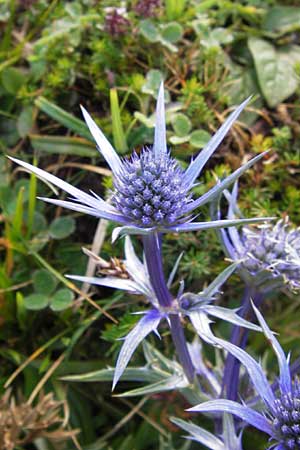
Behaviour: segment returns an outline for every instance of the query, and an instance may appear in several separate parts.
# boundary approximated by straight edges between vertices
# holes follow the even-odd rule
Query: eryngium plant
[[[194,199],[192,189],[205,164],[221,142],[249,100],[244,101],[227,119],[205,147],[184,171],[172,157],[167,147],[163,84],[161,84],[158,95],[154,140],[154,145],[143,149],[140,154],[134,153],[131,158],[122,160],[84,108],[82,110],[87,125],[97,144],[98,148],[113,172],[114,191],[111,204],[105,201],[95,193],[87,194],[47,172],[15,158],[10,158],[39,177],[61,188],[72,196],[71,201],[43,198],[47,202],[77,211],[112,220],[123,226],[113,231],[116,238],[120,233],[142,235],[145,256],[150,282],[158,302],[161,308],[176,309],[176,302],[169,290],[165,279],[161,254],[161,233],[173,231],[178,232],[233,226],[246,223],[259,221],[263,219],[241,219],[195,222],[192,213],[199,207],[215,199],[245,171],[264,155],[257,156],[217,184],[201,197]],[[194,381],[195,371],[189,354],[180,320],[179,314],[170,314],[169,321],[173,340],[180,361],[190,382]],[[147,323],[149,332],[157,327],[161,316],[150,312]],[[144,332],[145,337],[146,324],[142,323]]]
[[[279,372],[279,389],[274,391],[268,381],[264,371],[260,364],[256,362],[254,358],[238,347],[221,339],[216,338],[216,344],[220,345],[229,352],[233,354],[245,367],[250,377],[254,387],[263,402],[263,407],[261,411],[254,410],[246,405],[235,402],[231,400],[221,399],[205,402],[190,409],[190,411],[207,412],[228,412],[238,417],[244,421],[269,435],[271,442],[268,450],[299,450],[300,446],[300,390],[299,381],[295,378],[293,381],[290,372],[289,361],[279,343],[271,331],[259,310],[253,305],[256,316],[263,330],[266,337],[272,346],[278,360]]]
[[[250,167],[262,158],[263,154],[256,156],[223,180],[218,183],[206,193],[197,199],[193,199],[192,189],[196,180],[202,172],[203,167],[222,141],[234,122],[247,104],[249,100],[245,101],[231,114],[205,147],[191,163],[186,170],[182,169],[176,160],[172,158],[166,143],[166,134],[163,84],[161,85],[157,101],[155,133],[153,146],[143,148],[140,154],[135,153],[128,159],[121,159],[86,110],[82,108],[83,115],[89,129],[97,144],[98,149],[112,170],[114,187],[112,201],[113,205],[105,201],[95,193],[88,194],[50,174],[28,163],[12,158],[11,159],[39,177],[57,186],[72,196],[72,201],[43,198],[47,202],[81,212],[111,220],[123,225],[123,232],[147,235],[156,231],[163,232],[181,232],[236,225],[247,222],[261,221],[263,219],[244,219],[222,220],[207,222],[194,222],[191,214],[196,208],[200,207],[218,197],[221,192],[230,185]]]
[[[285,287],[292,291],[296,291],[300,289],[300,229],[291,227],[288,217],[277,221],[275,225],[266,223],[261,225],[254,229],[243,225],[239,231],[235,228],[220,231],[225,250],[228,256],[234,261],[240,261],[240,272],[245,282],[249,285],[255,286],[257,290],[266,293]],[[233,219],[242,216],[237,204],[237,199],[238,189],[236,183],[231,193],[225,192],[229,205],[227,219]]]

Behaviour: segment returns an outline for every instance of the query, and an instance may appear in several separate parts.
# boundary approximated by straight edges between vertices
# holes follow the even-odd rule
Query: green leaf
[[[52,293],[55,289],[57,285],[57,281],[56,278],[45,269],[42,269],[35,271],[33,275],[33,283],[34,289],[38,294],[47,295],[51,295]]]
[[[185,8],[186,2],[186,0],[165,0],[165,7],[167,18],[170,20],[178,19],[182,14]]]
[[[13,94],[17,94],[19,90],[26,81],[26,76],[21,71],[11,67],[10,67],[3,70],[1,78],[3,86],[8,93]]]
[[[49,299],[48,297],[41,294],[32,294],[24,298],[24,305],[27,309],[34,310],[39,310],[43,309],[48,306]]]
[[[167,378],[163,378],[159,381],[155,383],[151,384],[138,388],[116,395],[116,397],[128,397],[153,394],[172,390],[179,390],[188,387],[189,383],[183,374],[175,374]]]
[[[173,128],[177,136],[182,137],[188,135],[192,127],[192,125],[190,119],[185,115],[181,113],[177,113],[174,117],[172,121]]]
[[[268,32],[275,33],[280,35],[285,34],[289,32],[295,31],[300,29],[300,7],[284,6],[277,6],[270,9],[266,15],[263,22],[262,28]]]
[[[150,69],[146,76],[146,81],[142,88],[142,92],[156,96],[161,82],[163,81],[163,76],[161,71],[156,69]]]
[[[53,154],[75,155],[85,157],[94,157],[98,155],[98,153],[95,149],[95,145],[84,139],[80,138],[63,136],[51,136],[35,135],[31,134],[30,138],[33,148],[38,151]]]
[[[233,77],[233,82],[229,83],[228,90],[229,99],[228,104],[239,104],[246,98],[252,95],[259,94],[260,92],[254,67],[250,67],[242,68],[242,66],[236,66],[234,65],[231,70]],[[258,117],[258,113],[261,109],[263,105],[263,100],[261,95],[256,95],[255,100],[251,102],[251,109],[257,109],[258,112],[244,110],[241,114],[240,121],[250,126],[256,121]]]
[[[277,49],[269,42],[265,40],[251,37],[248,41],[249,48],[254,60],[257,75],[260,88],[269,106],[272,108],[276,106],[284,100],[292,95],[296,90],[298,85],[298,81],[295,73],[294,66],[300,59],[300,47],[294,46],[287,46]]]
[[[220,49],[221,44],[222,45],[231,43],[233,40],[233,36],[229,29],[219,27],[212,30],[208,29],[202,29],[201,34],[201,45],[209,49]]]
[[[150,19],[147,19],[140,22],[140,31],[143,36],[149,41],[151,42],[155,42],[160,39],[160,34],[158,29],[156,26]]]
[[[66,309],[72,305],[74,299],[74,295],[72,291],[69,289],[64,288],[66,289],[61,289],[56,292],[50,299],[49,305],[52,310],[55,311],[62,311]]]
[[[28,326],[27,319],[27,315],[26,308],[24,302],[24,297],[21,292],[17,292],[16,295],[16,315],[18,322],[19,325],[22,330],[26,330]]]
[[[211,136],[207,131],[203,130],[196,130],[192,132],[190,136],[190,144],[195,147],[199,148],[203,148],[208,142],[211,138]]]
[[[155,120],[154,116],[148,117],[147,117],[143,114],[137,111],[134,113],[134,117],[137,119],[148,128],[153,128],[155,124]]]
[[[164,40],[170,43],[175,43],[182,37],[183,31],[182,26],[176,22],[172,22],[163,26],[161,30],[161,35]]]
[[[32,106],[28,106],[23,109],[19,116],[17,120],[17,128],[19,135],[23,138],[27,136],[31,130],[33,126],[34,121],[33,118],[33,108]]]
[[[112,126],[114,145],[117,151],[121,153],[125,153],[128,149],[128,148],[124,131],[122,124],[120,109],[117,90],[113,87],[110,91],[110,105],[112,120]]]
[[[145,367],[136,368],[132,367],[130,368],[126,368],[122,376],[122,381],[134,381],[147,382],[151,383],[156,382],[162,379],[163,375],[149,368]],[[78,382],[95,382],[112,381],[114,376],[115,368],[109,368],[107,369],[103,369],[83,374],[63,376],[65,377],[61,378],[65,381]]]
[[[186,142],[189,142],[190,138],[190,135],[185,135],[187,136],[178,137],[180,136],[174,136],[170,137],[169,141],[174,145],[179,145]]]
[[[94,142],[92,137],[84,121],[77,118],[56,105],[45,98],[41,96],[36,99],[35,104],[36,106],[49,116],[55,120],[68,128],[68,129],[73,131],[82,137],[87,139],[92,142]]]
[[[72,217],[68,216],[63,216],[56,219],[52,222],[50,226],[49,231],[50,234],[53,239],[63,239],[67,237],[74,232],[75,228],[75,221]]]

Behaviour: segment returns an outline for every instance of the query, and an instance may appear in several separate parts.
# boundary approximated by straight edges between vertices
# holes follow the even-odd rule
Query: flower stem
[[[143,237],[143,243],[148,272],[150,277],[151,283],[159,303],[162,307],[167,308],[172,306],[173,299],[167,287],[163,270],[160,242],[159,234],[155,233]]]
[[[239,375],[240,367],[240,363],[232,354],[228,354],[226,359],[222,385],[222,395],[224,395],[224,391],[226,391],[227,398],[230,400],[236,401],[238,396]],[[263,300],[263,294],[254,289],[246,284],[242,301],[242,305],[238,315],[249,321],[252,321],[254,317],[254,313],[251,304],[251,299],[258,308]],[[249,333],[249,329],[238,326],[234,326],[232,332],[230,342],[235,345],[243,349],[246,347]]]
[[[154,233],[143,237],[143,241],[144,251],[150,280],[158,301],[162,308],[172,308],[173,304],[173,298],[167,286],[163,270],[162,258],[161,253],[160,237],[158,233]],[[190,383],[194,382],[195,371],[188,349],[183,329],[181,324],[179,315],[173,310],[171,314],[169,314],[169,321],[172,337],[179,360]]]
[[[170,314],[169,318],[170,322],[170,326],[172,337],[176,350],[179,360],[190,383],[194,381],[195,374],[195,370],[189,353],[185,338],[183,329],[181,324],[179,315]]]

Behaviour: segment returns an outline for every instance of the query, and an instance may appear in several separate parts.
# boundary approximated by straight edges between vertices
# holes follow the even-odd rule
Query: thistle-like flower
[[[82,111],[87,125],[97,144],[98,149],[107,162],[113,172],[114,188],[111,205],[94,193],[87,194],[51,174],[25,162],[12,158],[12,160],[39,177],[53,184],[71,195],[71,201],[43,198],[47,202],[81,212],[111,220],[124,226],[115,232],[115,238],[121,233],[149,234],[155,231],[164,232],[174,231],[178,232],[189,231],[237,225],[242,223],[259,221],[263,219],[244,219],[220,220],[208,222],[193,222],[191,214],[195,209],[213,200],[226,188],[230,185],[250,167],[264,155],[257,156],[242,166],[199,198],[193,200],[192,189],[196,180],[207,161],[221,142],[234,122],[248,102],[244,101],[227,119],[206,146],[184,171],[175,159],[171,157],[166,144],[166,136],[163,83],[161,84],[157,103],[154,142],[152,147],[144,148],[139,155],[135,152],[130,159],[121,159],[90,116],[83,107]]]
[[[289,361],[289,357],[286,357],[279,343],[272,333],[259,310],[253,305],[254,311],[267,339],[271,344],[278,360],[279,372],[279,388],[277,392],[274,392],[267,379],[262,367],[249,355],[245,351],[234,345],[221,339],[215,338],[216,344],[220,345],[237,358],[245,367],[257,392],[260,396],[264,404],[264,410],[259,412],[245,405],[229,400],[222,399],[205,402],[190,409],[189,411],[220,413],[227,412],[232,414],[240,418],[244,421],[269,435],[272,442],[268,449],[279,450],[300,450],[300,385],[297,379],[292,380],[290,373]]]
[[[300,229],[292,228],[289,222],[288,217],[284,220],[279,220],[275,225],[269,224],[264,224],[260,225],[254,230],[244,226],[239,230],[232,228],[225,230],[220,230],[225,249],[229,257],[235,261],[241,260],[239,268],[242,276],[249,285],[254,285],[260,290],[265,292],[285,286],[292,290],[296,290],[300,289]],[[241,217],[237,204],[237,184],[235,184],[232,193],[224,192],[229,202],[229,206],[227,218],[232,219],[237,217]]]
[[[214,343],[210,329],[210,316],[226,320],[236,325],[245,327],[253,330],[260,331],[258,326],[247,321],[239,316],[236,311],[211,304],[215,300],[215,295],[223,284],[233,272],[236,267],[235,263],[224,270],[204,291],[197,295],[182,293],[183,286],[182,283],[177,298],[173,299],[172,304],[167,307],[160,305],[156,297],[148,272],[146,262],[141,262],[135,252],[129,236],[125,236],[125,259],[123,263],[129,277],[128,279],[110,276],[102,277],[89,277],[73,275],[69,275],[68,278],[85,283],[109,287],[123,290],[130,293],[144,296],[151,305],[151,309],[143,312],[143,316],[138,322],[132,330],[126,337],[117,360],[113,383],[114,388],[130,360],[137,346],[152,332],[157,334],[157,329],[161,321],[166,318],[168,322],[171,315],[186,316],[190,319],[199,336],[208,343]],[[179,257],[168,279],[167,287],[170,288],[174,279],[180,259]],[[197,369],[196,359],[194,364],[197,372],[201,373],[201,369]],[[192,354],[192,348],[190,348],[190,354]],[[221,393],[221,387],[218,392]]]

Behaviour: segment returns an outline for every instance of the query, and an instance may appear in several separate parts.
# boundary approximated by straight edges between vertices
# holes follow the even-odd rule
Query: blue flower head
[[[288,218],[278,221],[275,225],[269,224],[263,224],[254,229],[244,226],[239,230],[232,228],[220,231],[225,249],[228,255],[232,260],[241,262],[239,267],[242,277],[250,284],[254,284],[260,289],[265,292],[286,286],[291,290],[300,290],[300,229],[292,228],[289,222]],[[232,220],[233,218],[242,217],[237,205],[237,185],[236,183],[231,194],[227,190],[225,194],[229,202],[227,218]]]
[[[190,409],[190,411],[213,412],[227,412],[237,416],[246,422],[264,432],[270,436],[271,444],[268,449],[279,450],[300,450],[300,385],[297,379],[292,380],[290,373],[289,362],[289,357],[286,357],[279,343],[269,328],[263,317],[257,308],[253,306],[257,317],[260,324],[277,357],[279,369],[279,390],[274,392],[267,380],[264,372],[261,366],[249,355],[245,351],[234,345],[221,339],[215,338],[215,343],[221,346],[237,358],[245,367],[257,392],[260,396],[264,404],[264,408],[262,412],[258,412],[245,405],[230,400],[222,399],[205,402]]]
[[[147,234],[157,230],[161,232],[176,231],[188,231],[236,225],[247,222],[261,221],[263,219],[239,219],[204,222],[193,222],[191,214],[195,209],[213,200],[250,167],[264,155],[259,155],[242,166],[199,198],[193,200],[192,189],[196,180],[207,161],[217,148],[249,100],[244,101],[227,119],[205,147],[189,165],[187,169],[183,170],[175,159],[171,157],[166,142],[166,134],[163,84],[160,86],[156,110],[156,120],[153,146],[148,147],[143,149],[140,154],[135,153],[128,159],[121,159],[86,110],[82,108],[83,116],[100,152],[112,170],[114,187],[111,205],[94,193],[88,194],[50,174],[25,162],[12,158],[11,159],[39,177],[57,186],[71,195],[71,199],[66,201],[56,199],[42,198],[47,202],[74,210],[118,222],[122,227],[114,234],[126,233]]]

